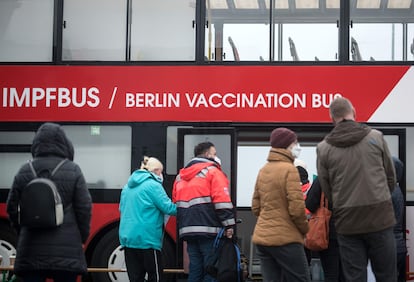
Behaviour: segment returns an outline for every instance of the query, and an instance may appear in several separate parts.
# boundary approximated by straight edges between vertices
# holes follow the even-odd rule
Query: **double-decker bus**
[[[414,9],[412,0],[288,0],[278,1],[253,0],[159,1],[130,0],[122,2],[115,0],[66,1],[62,0],[20,1],[0,1],[0,254],[3,258],[2,266],[8,264],[8,257],[16,252],[16,236],[7,219],[6,198],[18,168],[31,157],[30,146],[36,130],[43,122],[52,121],[62,125],[75,146],[75,159],[84,173],[93,201],[91,232],[85,250],[89,267],[123,268],[125,263],[118,239],[119,212],[118,207],[120,193],[131,172],[138,167],[143,155],[158,157],[165,166],[164,186],[169,195],[177,172],[191,158],[194,145],[201,141],[210,140],[215,144],[225,172],[231,181],[231,195],[242,223],[237,226],[237,236],[243,253],[248,257],[250,274],[260,274],[260,269],[251,241],[255,220],[250,210],[251,198],[257,172],[265,162],[269,147],[269,134],[275,127],[284,126],[295,131],[303,148],[300,158],[307,164],[309,175],[316,175],[316,145],[333,128],[327,111],[330,103],[337,95],[349,98],[356,108],[357,120],[383,131],[392,153],[404,162],[406,171],[402,185],[406,200],[407,273],[414,268],[412,248],[414,205],[414,175],[408,173],[414,169],[414,118],[412,114],[414,75],[413,63]],[[163,252],[167,268],[186,268],[187,262],[182,242],[177,239],[175,218],[171,217],[166,222]],[[120,272],[98,272],[84,278],[93,281],[127,281],[126,273]]]

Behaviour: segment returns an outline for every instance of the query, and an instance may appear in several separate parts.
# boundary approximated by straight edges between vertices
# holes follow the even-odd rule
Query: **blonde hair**
[[[144,158],[142,162],[141,161],[141,165],[140,169],[145,169],[151,172],[153,172],[158,169],[163,169],[163,164],[156,158],[152,157],[144,156]]]

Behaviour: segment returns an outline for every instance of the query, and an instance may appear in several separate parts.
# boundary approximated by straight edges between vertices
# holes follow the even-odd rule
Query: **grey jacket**
[[[359,234],[379,231],[391,227],[395,224],[394,212],[391,197],[391,193],[396,185],[396,177],[392,158],[382,133],[367,126],[353,121],[346,120],[339,123],[334,128],[317,147],[317,162],[318,176],[322,189],[333,206],[333,213],[337,234]]]

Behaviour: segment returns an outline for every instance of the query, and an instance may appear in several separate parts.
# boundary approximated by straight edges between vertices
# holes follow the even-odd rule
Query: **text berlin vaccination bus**
[[[215,144],[225,172],[231,183],[231,196],[242,224],[237,226],[237,233],[242,250],[252,262],[257,258],[250,247],[255,220],[250,210],[251,198],[257,172],[265,162],[269,147],[269,134],[274,127],[284,126],[296,131],[303,149],[300,158],[307,164],[310,176],[316,175],[316,145],[333,128],[328,111],[329,104],[335,97],[342,96],[349,98],[355,106],[357,120],[383,131],[392,153],[403,161],[407,172],[414,170],[414,126],[412,86],[414,82],[414,68],[406,66],[169,66],[50,66],[4,65],[0,67],[0,218],[0,255],[4,257],[3,266],[8,264],[8,257],[16,252],[16,236],[7,219],[6,200],[14,176],[21,165],[31,158],[30,145],[37,128],[44,122],[56,122],[62,125],[75,146],[75,159],[84,173],[93,201],[91,233],[85,248],[89,267],[125,268],[123,254],[118,241],[119,212],[118,207],[120,193],[131,172],[137,168],[144,155],[156,156],[165,164],[165,188],[170,195],[173,182],[179,170],[191,158],[194,145],[205,140],[211,141]],[[163,254],[168,268],[180,268],[187,263],[183,257],[183,244],[177,240],[175,217],[167,219]],[[414,269],[412,260],[413,224],[414,174],[407,173],[405,179],[401,185],[406,192],[406,222],[408,250],[407,271]],[[126,273],[93,273],[93,281],[127,281]]]

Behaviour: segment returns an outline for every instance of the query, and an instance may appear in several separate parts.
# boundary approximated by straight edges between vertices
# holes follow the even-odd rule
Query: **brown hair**
[[[352,103],[347,98],[341,97],[336,97],[331,103],[329,108],[330,110],[330,115],[333,120],[337,120],[343,118],[344,118],[348,115],[353,113],[353,108],[354,110]]]

